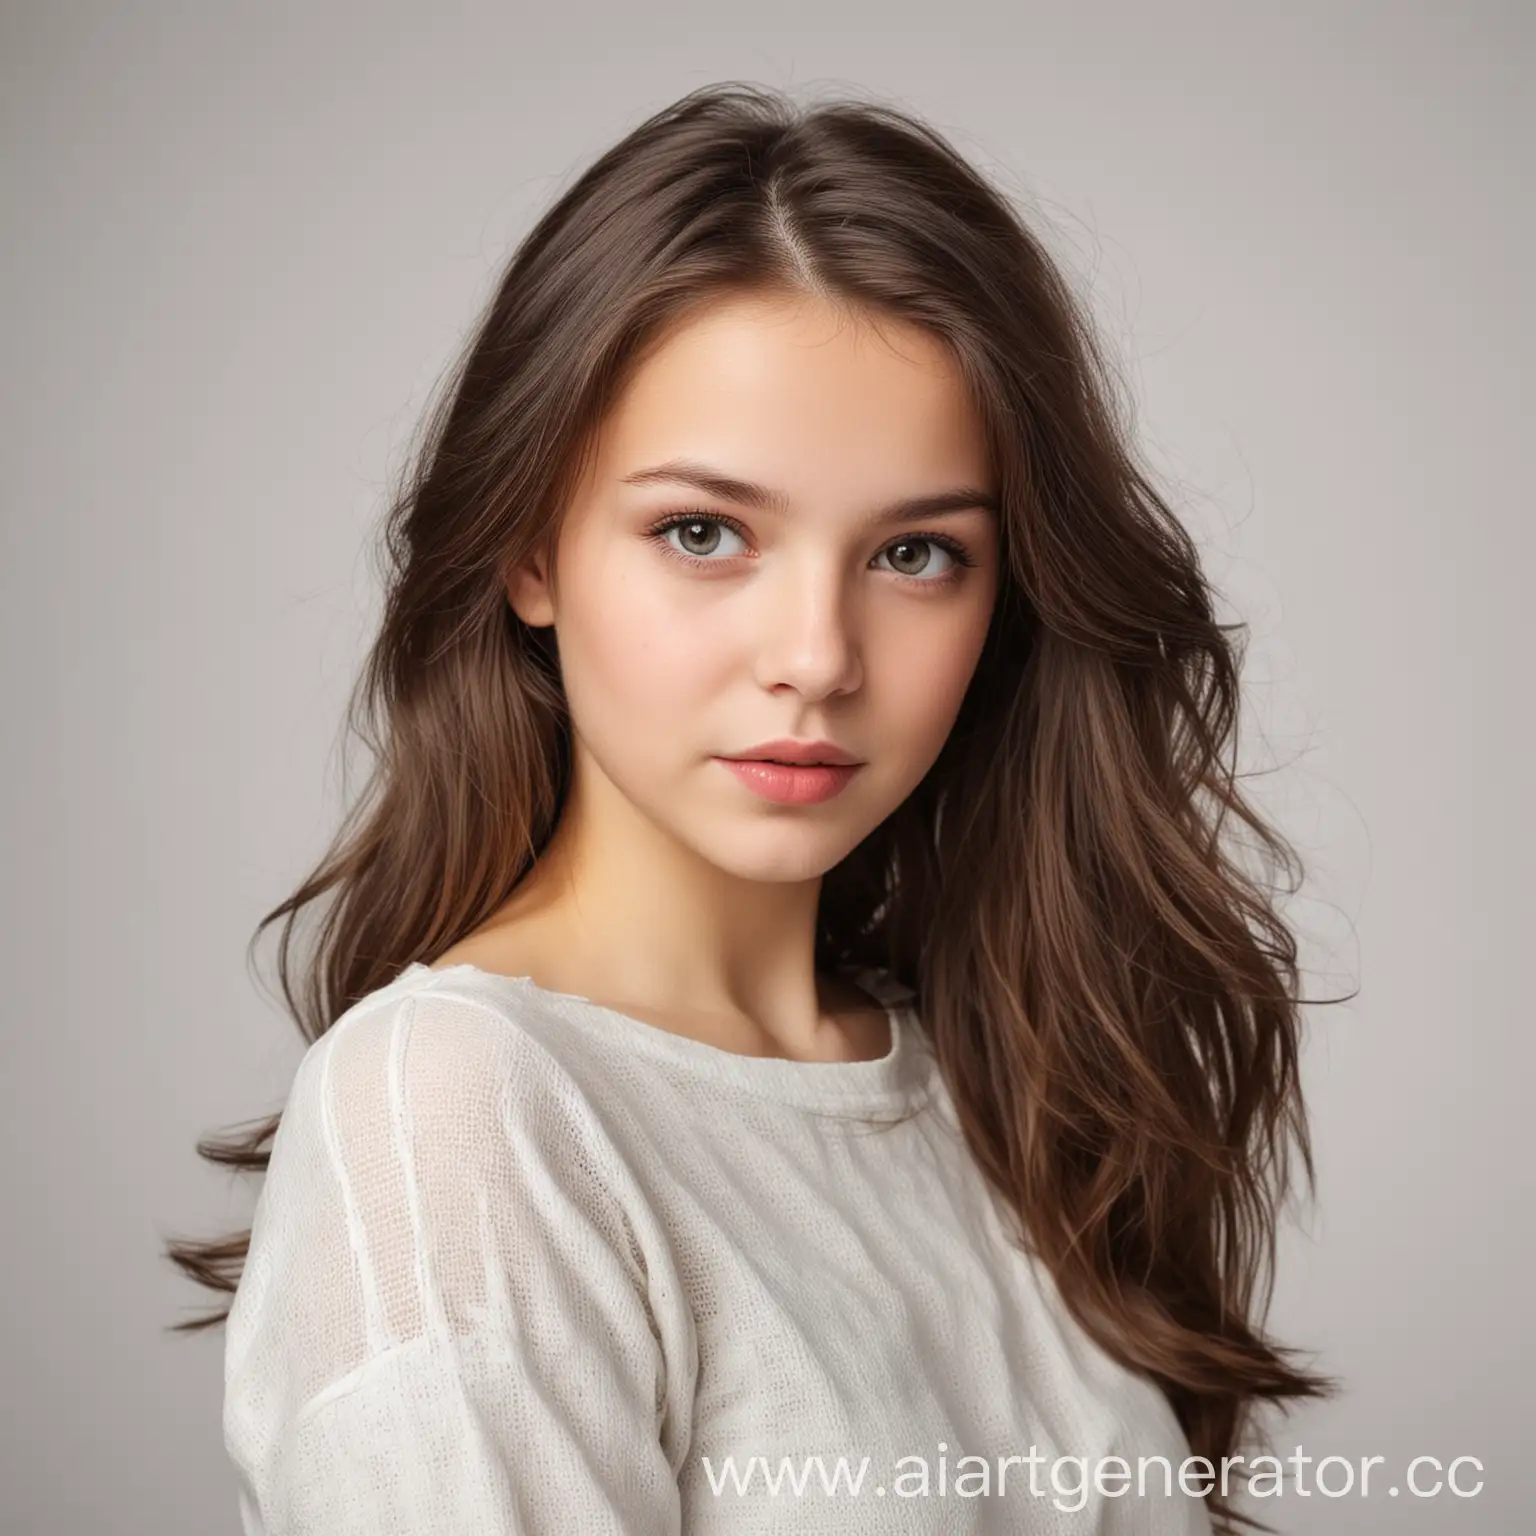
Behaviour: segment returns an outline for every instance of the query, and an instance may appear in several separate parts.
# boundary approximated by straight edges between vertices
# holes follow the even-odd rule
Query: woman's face
[[[553,585],[538,562],[509,578],[509,598],[526,623],[554,624],[577,753],[571,806],[611,827],[616,799],[723,871],[762,882],[813,879],[840,861],[907,797],[934,762],[954,721],[984,642],[996,594],[998,551],[993,479],[981,429],[949,353],[925,332],[894,322],[853,321],[816,300],[745,295],[707,307],[648,354],[607,417],[559,532]],[[726,768],[721,760],[776,738],[833,743],[862,764],[831,797],[788,804],[755,789],[770,773]],[[943,509],[891,510],[911,498],[945,498]]]

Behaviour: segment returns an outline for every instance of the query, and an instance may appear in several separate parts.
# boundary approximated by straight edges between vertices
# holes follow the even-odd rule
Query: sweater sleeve
[[[609,1178],[616,1156],[588,1102],[544,1047],[509,1020],[474,1002],[432,994],[405,997],[341,1020],[304,1054],[280,1124],[253,1221],[251,1248],[229,1318],[225,1356],[224,1440],[236,1469],[244,1536],[533,1536],[571,1532],[674,1536],[681,1531],[679,1486],[659,1435],[666,1367],[646,1292],[644,1262]]]

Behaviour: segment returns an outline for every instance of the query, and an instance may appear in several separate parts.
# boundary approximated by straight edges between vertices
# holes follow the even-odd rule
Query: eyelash
[[[687,510],[667,515],[646,530],[646,536],[668,556],[685,564],[700,567],[723,564],[722,559],[695,556],[679,550],[666,541],[665,534],[675,527],[701,523],[715,523],[730,529],[744,539],[748,536],[744,527],[735,519],[725,515],[697,510]],[[893,571],[898,578],[913,585],[929,588],[949,586],[963,578],[965,571],[975,564],[964,546],[948,535],[930,532],[906,534],[884,547],[889,549],[905,543],[928,542],[944,550],[954,561],[953,567],[940,578],[924,578]]]

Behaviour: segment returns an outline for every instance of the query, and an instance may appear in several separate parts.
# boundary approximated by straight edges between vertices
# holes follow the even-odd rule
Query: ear
[[[503,581],[510,605],[519,618],[530,627],[539,628],[553,625],[555,616],[552,565],[548,551],[541,547],[520,562],[503,566]]]

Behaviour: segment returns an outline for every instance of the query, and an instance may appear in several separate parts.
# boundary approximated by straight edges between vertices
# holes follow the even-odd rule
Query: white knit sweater
[[[1163,1394],[1113,1361],[1069,1318],[1049,1277],[1014,1245],[963,1141],[910,993],[881,971],[852,973],[891,1012],[893,1049],[881,1060],[819,1064],[736,1055],[574,997],[461,964],[438,972],[416,964],[348,1010],[303,1056],[255,1211],[251,1250],[227,1326],[224,1427],[246,1536],[666,1536],[780,1532],[1206,1535],[1206,1506],[1177,1481],[1190,1449]],[[916,1118],[881,1129],[860,1120],[915,1106]]]

